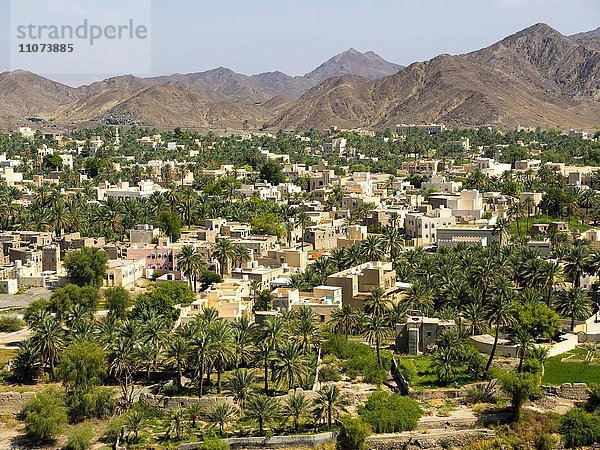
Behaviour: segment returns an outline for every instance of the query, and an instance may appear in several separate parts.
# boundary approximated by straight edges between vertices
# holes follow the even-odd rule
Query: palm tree
[[[137,443],[139,438],[139,432],[143,430],[148,424],[148,419],[144,413],[139,409],[132,409],[125,417],[124,422],[124,426],[130,433],[134,433],[134,443]]]
[[[175,431],[175,439],[179,440],[181,436],[181,432],[183,427],[183,423],[185,419],[185,410],[182,408],[176,408],[170,412],[168,419],[169,421],[169,429],[167,433],[169,435],[172,429]]]
[[[535,201],[532,196],[527,196],[527,197],[523,199],[523,206],[526,210],[527,230],[529,230],[529,221],[533,211],[535,211],[536,206]]]
[[[434,292],[428,284],[420,280],[416,280],[408,290],[405,300],[409,305],[408,309],[413,310],[417,310],[424,315],[428,315],[432,313],[434,308]]]
[[[221,437],[224,436],[225,426],[234,421],[237,417],[237,410],[234,406],[229,403],[219,402],[209,409],[207,413],[207,417],[208,421],[215,425],[217,425],[219,429],[219,433]]]
[[[180,196],[180,204],[181,204],[185,221],[187,223],[188,229],[191,228],[192,215],[192,211],[197,198],[197,195],[192,189],[186,188],[181,191]]]
[[[305,395],[301,393],[292,393],[286,397],[282,407],[282,415],[287,418],[292,418],[293,422],[293,427],[296,432],[299,430],[300,423],[303,417],[305,417],[308,413],[309,403]]]
[[[525,329],[519,326],[513,336],[513,342],[518,345],[519,361],[517,372],[518,370],[519,374],[522,370],[523,364],[525,357],[528,353],[534,346],[535,341],[532,335]]]
[[[479,330],[485,323],[486,311],[479,299],[474,299],[474,300],[466,304],[462,311],[462,315],[468,322],[471,336],[477,335]]]
[[[597,192],[591,189],[586,189],[588,190],[583,191],[580,197],[580,206],[585,209],[584,223],[587,223],[587,219],[589,211],[589,209],[593,208],[598,202],[598,196]]]
[[[509,207],[508,211],[508,215],[510,218],[515,220],[517,229],[517,233],[519,234],[521,233],[519,225],[519,219],[523,218],[525,214],[525,210],[523,205],[521,202],[517,202],[515,203]]]
[[[486,365],[485,372],[487,373],[491,365],[497,348],[499,336],[500,328],[509,325],[514,321],[514,317],[512,313],[512,291],[508,290],[500,290],[492,296],[488,308],[488,313],[490,318],[490,322],[495,328],[495,333],[494,342],[490,356]]]
[[[146,317],[145,317],[141,324],[140,335],[145,345],[154,355],[152,362],[152,366],[153,370],[156,370],[158,357],[159,357],[167,338],[170,326],[160,316],[153,312]]]
[[[561,267],[558,262],[552,261],[543,261],[540,266],[539,271],[539,276],[542,285],[546,293],[546,303],[548,307],[551,305],[553,293],[555,289],[555,286],[563,280],[563,272]]]
[[[500,244],[503,244],[506,236],[508,233],[510,222],[506,219],[498,219],[495,224],[493,228],[492,234],[494,235],[498,235]]]
[[[203,412],[204,414],[204,409],[200,404],[195,402],[191,402],[190,404],[189,402],[186,408],[186,412],[190,419],[191,425],[192,428],[196,428],[197,419],[202,416]]]
[[[305,243],[304,238],[306,230],[307,227],[311,225],[312,221],[310,217],[306,212],[302,211],[300,211],[297,215],[296,217],[297,223],[301,228],[301,249],[304,250],[304,245]]]
[[[448,385],[454,378],[459,366],[459,362],[456,349],[450,346],[440,346],[435,352],[433,356],[432,367],[439,379],[444,385]]]
[[[387,312],[390,308],[390,302],[388,296],[384,290],[380,286],[376,286],[371,289],[369,298],[365,301],[364,306],[365,312],[369,314],[376,315],[380,317],[384,317]]]
[[[336,248],[331,250],[329,254],[329,259],[338,272],[347,268],[345,263],[346,261],[346,250],[343,248]]]
[[[327,385],[320,389],[317,397],[314,401],[315,408],[315,412],[318,417],[325,418],[327,425],[327,429],[330,429],[334,418],[338,416],[341,413],[347,412],[346,408],[349,404],[347,397],[343,394],[336,385]]]
[[[391,336],[391,330],[383,318],[379,316],[374,315],[369,317],[367,322],[365,325],[365,329],[363,333],[364,338],[368,340],[371,345],[375,344],[378,365],[381,367],[380,348],[383,341]]]
[[[55,368],[60,353],[64,345],[64,332],[59,322],[51,316],[44,316],[39,322],[33,325],[33,335],[31,339],[36,350],[40,356],[43,363],[49,367],[51,378],[54,378]]]
[[[122,393],[122,397],[127,405],[131,404],[133,400],[134,386],[130,383],[133,375],[137,370],[140,364],[135,344],[133,340],[124,336],[119,336],[113,344],[108,357],[108,373],[119,381]]]
[[[369,261],[379,261],[383,258],[385,251],[384,247],[383,242],[380,237],[373,235],[368,235],[366,239],[362,241],[361,246],[365,256]]]
[[[591,259],[589,249],[587,245],[574,245],[570,252],[569,252],[565,258],[565,264],[564,271],[572,280],[576,288],[580,287],[581,278],[586,271],[587,268]]]
[[[26,384],[32,383],[42,372],[42,368],[39,354],[31,340],[27,340],[19,343],[19,347],[16,355],[12,362],[12,372],[14,377],[20,382]]]
[[[180,250],[176,255],[177,265],[178,267],[186,278],[191,289],[192,286],[192,281],[195,275],[198,270],[198,265],[199,261],[198,254],[194,246],[190,245],[183,245]]]
[[[325,283],[327,276],[331,274],[333,265],[327,256],[319,256],[309,268],[312,274],[313,273],[320,284]]]
[[[222,319],[219,319],[209,325],[209,333],[211,333],[213,337],[213,359],[217,372],[217,392],[221,393],[221,375],[228,364],[234,360],[233,331],[230,323]]]
[[[286,331],[284,321],[279,317],[268,317],[265,321],[260,334],[259,351],[264,371],[264,389],[265,393],[269,393],[268,384],[268,372],[273,352],[277,351],[286,339]]]
[[[583,320],[588,318],[592,312],[592,306],[590,298],[584,290],[577,287],[571,287],[559,293],[556,307],[558,312],[564,316],[570,318],[570,327],[572,332],[575,327],[575,320]]]
[[[254,324],[250,322],[247,317],[237,318],[234,323],[233,340],[235,363],[235,367],[237,368],[241,365],[246,365],[252,358],[255,352],[254,341]],[[240,323],[247,323],[248,327],[239,326]]]
[[[238,369],[233,372],[231,379],[229,379],[228,386],[233,395],[234,399],[243,410],[246,401],[251,397],[255,390],[256,377],[253,372],[247,369]]]
[[[301,349],[305,351],[311,348],[316,348],[320,345],[321,339],[321,335],[320,328],[315,323],[315,319],[310,317],[301,317],[296,321],[294,321],[293,328],[296,340],[299,344]],[[304,305],[300,310],[309,309],[309,312],[314,315],[313,311]]]
[[[232,260],[234,256],[234,247],[232,243],[229,239],[225,238],[220,238],[213,246],[211,256],[216,259],[219,263],[221,277],[227,272],[230,260]]]
[[[188,341],[180,336],[176,336],[168,341],[165,350],[166,356],[167,358],[165,362],[170,365],[175,367],[177,374],[177,386],[180,390],[182,386],[182,375],[183,369],[189,350]]]
[[[294,341],[287,341],[277,352],[274,369],[275,377],[278,382],[286,382],[288,390],[297,387],[307,375],[309,371],[309,362],[306,354],[298,343]]]
[[[347,341],[350,334],[358,330],[360,323],[360,312],[348,304],[343,304],[341,308],[335,310],[332,314],[332,319],[330,323],[333,331],[338,333],[340,332],[344,334]]]
[[[245,416],[249,419],[255,420],[258,424],[259,428],[259,434],[264,434],[264,426],[269,424],[276,418],[279,413],[280,406],[278,400],[263,394],[260,394],[249,399],[244,410]]]
[[[244,263],[252,260],[252,256],[250,251],[245,245],[239,244],[233,245],[233,260],[235,261],[236,267],[241,267]]]
[[[205,326],[203,326],[197,330],[192,339],[190,346],[191,348],[190,355],[192,362],[196,367],[195,371],[198,388],[198,396],[203,397],[203,390],[204,376],[205,372],[209,370],[210,365],[213,359],[214,349],[213,343],[214,339],[213,334],[208,331]]]

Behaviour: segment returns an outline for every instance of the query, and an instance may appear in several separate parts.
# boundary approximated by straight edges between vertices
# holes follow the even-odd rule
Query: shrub
[[[365,450],[368,448],[365,442],[371,431],[371,427],[359,417],[354,417],[347,415],[340,418],[340,431],[337,437],[336,446],[336,450]]]
[[[68,421],[67,410],[62,392],[54,388],[48,388],[38,394],[24,406],[26,428],[29,435],[38,440],[45,440],[52,439],[61,432]]]
[[[24,321],[16,317],[12,316],[0,316],[0,332],[4,332],[8,333],[20,331],[25,325]]]
[[[123,430],[125,419],[124,421],[125,416],[121,415],[122,416],[115,416],[109,421],[104,434],[103,438],[104,442],[114,443],[121,434],[122,429]]]
[[[230,448],[228,443],[222,439],[216,436],[206,436],[201,446],[200,445],[200,450],[229,450]]]
[[[345,340],[344,336],[336,335],[331,335],[324,345],[323,350],[324,354],[331,355],[344,360],[342,367],[344,371],[350,378],[354,378],[359,374],[363,376],[365,382],[379,385],[388,379],[392,356],[390,352],[385,351],[381,351],[381,367],[378,365],[375,351],[370,347],[364,344]]]
[[[385,381],[389,379],[389,370],[381,367],[371,365],[367,365],[363,371],[363,381],[367,383],[374,384],[380,387]]]
[[[114,391],[108,387],[99,387],[84,391],[78,391],[67,397],[67,403],[69,410],[70,417],[75,421],[83,419],[99,418],[100,419],[110,417],[116,409],[116,402],[114,398]]]
[[[600,385],[598,384],[592,384],[590,387],[590,394],[588,399],[587,406],[591,411],[593,411],[600,407]]]
[[[332,364],[324,365],[319,369],[319,381],[324,382],[339,381],[341,380],[340,369],[336,366]]]
[[[72,431],[68,438],[65,448],[67,450],[88,450],[91,446],[94,435],[92,427],[88,424],[84,424],[77,427]]]
[[[359,414],[373,429],[377,433],[385,433],[400,432],[415,429],[422,414],[422,410],[416,402],[406,397],[382,391],[376,391],[369,396],[365,405],[359,408]]]
[[[600,418],[596,415],[589,413],[579,408],[573,408],[564,417],[561,425],[560,432],[564,439],[567,447],[578,447],[592,444],[600,440]]]

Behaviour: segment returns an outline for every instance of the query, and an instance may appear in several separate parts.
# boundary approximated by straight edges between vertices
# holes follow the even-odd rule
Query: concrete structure
[[[406,322],[401,324],[396,324],[396,337],[395,341],[396,349],[401,352],[414,355],[421,354],[426,354],[431,352],[436,341],[440,335],[447,330],[454,328],[456,326],[454,320],[447,320],[409,315]]]
[[[328,276],[326,281],[327,286],[333,286],[342,288],[342,303],[350,305],[362,311],[365,301],[370,295],[371,288],[379,287],[392,297],[396,294],[396,272],[393,268],[391,262],[384,262],[379,261],[365,263]]]
[[[439,237],[439,229],[443,227],[451,226],[456,223],[456,219],[452,214],[452,210],[444,208],[442,208],[428,215],[421,213],[407,213],[404,220],[405,234],[415,240],[415,245],[420,246],[429,246],[435,244]]]
[[[400,124],[396,126],[396,133],[400,136],[405,136],[412,131],[420,131],[432,135],[440,133],[446,130],[446,127],[442,124],[423,124],[419,125],[413,124]]]
[[[449,247],[461,242],[471,245],[487,246],[495,242],[500,242],[501,237],[499,233],[495,233],[493,226],[485,224],[461,224],[442,227],[437,230],[437,244],[440,246]]]
[[[145,224],[143,225],[139,225],[134,228],[130,231],[130,243],[135,244],[152,244],[154,240],[156,240],[160,234],[160,229],[155,227],[152,225]]]
[[[421,188],[426,191],[432,189],[440,192],[449,193],[454,193],[458,191],[462,185],[462,182],[451,181],[447,181],[445,176],[435,175],[434,174],[428,182],[424,182],[421,184]]]
[[[141,258],[139,259],[127,259],[109,260],[107,271],[104,278],[104,287],[122,286],[126,287],[132,285],[144,276],[146,265],[146,258]]]

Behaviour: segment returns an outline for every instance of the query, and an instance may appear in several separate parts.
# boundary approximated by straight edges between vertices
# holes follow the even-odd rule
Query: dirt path
[[[25,328],[19,331],[11,333],[0,333],[0,348],[15,349],[17,348],[18,343],[27,340],[31,335],[31,331],[29,328]]]

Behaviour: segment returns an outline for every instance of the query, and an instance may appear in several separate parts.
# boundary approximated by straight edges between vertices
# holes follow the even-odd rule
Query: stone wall
[[[242,448],[246,449],[261,448],[281,448],[304,447],[316,447],[323,444],[335,441],[337,433],[333,432],[327,432],[318,434],[308,435],[278,436],[266,437],[248,437],[223,439],[233,448]],[[182,444],[178,447],[178,450],[195,450],[199,448],[202,442]]]
[[[489,439],[495,434],[493,430],[479,429],[468,429],[466,430],[459,430],[446,433],[432,434],[431,435],[406,433],[382,435],[376,435],[368,437],[366,442],[369,448],[373,450],[397,450],[430,449],[461,448],[477,440]]]
[[[587,401],[589,397],[589,390],[586,383],[567,383],[559,386],[542,386],[542,389],[549,395],[554,395],[566,399],[578,401]]]
[[[204,397],[200,398],[196,397],[171,397],[160,395],[156,395],[145,393],[141,393],[139,399],[140,400],[159,407],[168,409],[172,409],[181,407],[185,407],[193,403],[198,404],[205,410],[218,403],[228,403],[232,405],[235,405],[233,397]]]
[[[31,399],[35,396],[35,392],[26,392],[22,393],[14,392],[4,392],[0,394],[0,415],[6,415],[19,414],[22,410],[24,405]]]
[[[408,393],[410,398],[418,401],[425,402],[434,399],[454,399],[465,398],[473,388],[486,388],[489,382],[481,382],[457,388],[428,389],[420,391],[412,390]]]

